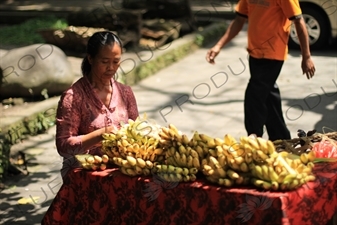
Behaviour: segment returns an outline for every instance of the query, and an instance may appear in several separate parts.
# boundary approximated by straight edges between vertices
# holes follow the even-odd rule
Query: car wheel
[[[323,47],[328,44],[329,38],[329,33],[330,35],[329,28],[330,30],[326,17],[321,13],[312,8],[305,7],[303,8],[302,9],[302,15],[305,22],[308,33],[309,39],[309,44],[311,49],[318,49]],[[296,30],[294,25],[291,26],[289,41],[289,47],[294,48],[299,48],[300,44],[298,39]]]

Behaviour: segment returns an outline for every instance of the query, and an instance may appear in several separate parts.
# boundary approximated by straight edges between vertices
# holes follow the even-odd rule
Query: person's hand
[[[219,53],[221,49],[221,47],[217,45],[216,45],[213,47],[207,52],[206,57],[207,62],[212,63],[210,64],[215,64],[214,58],[215,60],[215,58]]]
[[[309,58],[303,58],[302,61],[302,66],[301,64],[303,74],[306,74],[307,78],[307,79],[311,79],[314,76],[315,72],[315,67],[313,62],[311,58],[312,57],[307,57]]]
[[[118,129],[115,125],[113,125],[109,126],[105,127],[105,128],[104,132],[107,133],[115,133],[119,130]]]

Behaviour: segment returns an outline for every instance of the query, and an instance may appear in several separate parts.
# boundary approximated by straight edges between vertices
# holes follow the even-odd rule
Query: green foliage
[[[65,29],[68,25],[65,19],[60,19],[53,16],[48,17],[31,19],[17,25],[13,25],[0,28],[0,41],[1,45],[28,45],[38,43],[43,43],[45,42],[41,35],[37,31],[40,29],[51,29],[49,28],[58,29]]]

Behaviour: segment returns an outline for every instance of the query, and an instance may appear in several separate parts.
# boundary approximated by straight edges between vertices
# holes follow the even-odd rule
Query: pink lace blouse
[[[56,118],[56,145],[58,153],[65,158],[68,158],[78,154],[88,153],[102,155],[101,150],[100,143],[97,145],[89,149],[83,149],[81,136],[106,126],[113,125],[120,127],[120,123],[122,120],[125,124],[129,118],[135,120],[139,114],[135,97],[131,88],[116,81],[112,80],[113,94],[109,107],[106,107],[98,97],[89,81],[87,77],[82,77],[77,81],[67,90],[63,93],[59,101]]]

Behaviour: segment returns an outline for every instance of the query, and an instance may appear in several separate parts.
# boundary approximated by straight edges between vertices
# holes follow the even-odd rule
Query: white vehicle
[[[332,39],[337,37],[337,0],[299,0],[302,11],[302,14],[306,24],[306,27],[308,31],[310,48],[313,49],[319,49],[327,45]],[[295,28],[296,27],[292,26],[290,35],[289,40],[289,47],[299,48],[299,43]]]

